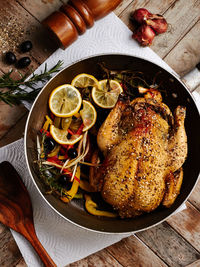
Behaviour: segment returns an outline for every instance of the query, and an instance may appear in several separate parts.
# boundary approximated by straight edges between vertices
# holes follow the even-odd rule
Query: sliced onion
[[[73,170],[72,176],[70,180],[72,182],[76,173],[77,167],[79,165],[76,164]]]
[[[39,137],[37,134],[36,141],[37,148],[38,156],[38,160],[40,160],[41,149],[40,140],[39,142]]]

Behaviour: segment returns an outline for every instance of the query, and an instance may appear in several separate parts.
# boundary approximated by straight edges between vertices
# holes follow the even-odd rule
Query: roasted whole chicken
[[[187,155],[187,138],[184,126],[186,111],[185,107],[177,106],[173,116],[167,105],[162,102],[161,93],[155,90],[150,90],[143,97],[135,99],[131,102],[120,97],[116,105],[111,111],[99,130],[97,137],[97,144],[104,156],[104,160],[100,167],[92,167],[90,173],[90,183],[93,187],[95,191],[100,191],[103,198],[106,202],[112,205],[122,218],[128,218],[137,216],[147,212],[151,212],[161,204],[166,207],[171,207],[180,191],[183,177],[183,171],[182,167]],[[96,160],[98,156],[97,150],[93,156],[93,160]]]

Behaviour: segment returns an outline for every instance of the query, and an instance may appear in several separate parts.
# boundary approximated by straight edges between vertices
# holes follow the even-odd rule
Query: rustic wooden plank
[[[165,222],[155,227],[153,227],[145,231],[138,233],[137,236],[159,256],[165,262],[170,266],[176,267],[180,266],[184,266],[189,264],[199,259],[200,259],[200,254],[172,228]]]
[[[132,5],[134,1],[132,0],[123,0],[119,5],[114,11],[114,13],[118,16],[131,4]]]
[[[186,203],[187,207],[188,208],[170,217],[167,221],[175,230],[182,236],[194,247],[199,251],[200,251],[200,212],[196,209],[189,203],[188,202]]]
[[[25,107],[21,105],[19,106],[14,106],[12,107],[8,105],[3,102],[0,102],[0,139],[11,129],[14,124],[15,126],[16,121],[18,121],[27,111]]]
[[[62,4],[63,3],[59,0],[33,0],[35,1],[29,0],[17,0],[18,4],[19,3],[29,12],[36,18],[40,21],[41,21],[44,19],[53,12],[59,9]]]
[[[70,264],[65,267],[79,267],[77,266],[86,267],[90,266],[93,267],[121,267],[122,265],[116,260],[104,249],[81,260],[71,264]]]
[[[200,95],[200,84],[194,91],[198,92]]]
[[[19,139],[23,137],[24,133],[25,126],[28,114],[28,112],[26,109],[26,113],[17,121],[15,121],[15,123],[13,127],[0,139],[0,147],[4,146]]]
[[[1,0],[0,3],[1,16],[0,25],[0,42],[1,52],[5,52],[10,50],[15,52],[18,58],[25,56],[30,56],[32,60],[32,65],[28,68],[29,70],[34,69],[38,66],[38,63],[42,63],[49,55],[51,55],[56,48],[53,43],[49,38],[48,34],[45,28],[18,3],[14,0],[6,1],[8,0]],[[18,47],[23,40],[31,40],[33,44],[33,48],[31,51],[24,54],[20,53]],[[0,67],[3,71],[7,71],[11,68],[5,64],[4,65],[1,59],[0,63]]]
[[[164,34],[159,35],[155,38],[153,43],[152,48],[155,52],[163,58],[164,57],[171,51],[174,47],[185,35],[195,24],[199,19],[200,9],[200,1],[196,0],[189,0],[191,1],[184,0],[180,0],[182,1],[177,1],[164,13],[164,17],[165,17],[170,26],[168,31]]]
[[[1,223],[0,224],[0,235],[5,231],[6,227],[6,226]]]
[[[16,265],[15,267],[27,267],[27,265],[24,260],[23,258],[21,259],[20,260]]]
[[[192,263],[191,264],[186,266],[187,267],[199,267],[200,265],[200,260],[199,260],[197,261],[196,261]]]
[[[139,8],[144,8],[148,9],[151,13],[162,14],[170,7],[175,0],[166,0],[162,1],[152,0],[151,1],[147,0],[136,0],[132,2],[134,3],[129,4],[129,5],[124,11],[120,13],[119,17],[132,31],[134,28],[134,27],[132,23],[130,21],[130,16],[131,12]],[[156,48],[155,50],[153,49],[156,53]]]
[[[133,235],[127,238],[123,239],[119,242],[107,248],[107,249],[118,261],[120,263],[124,266],[136,266],[134,267],[146,266],[150,267],[150,266],[154,267],[159,266],[159,267],[168,266],[158,257],[145,245]]]
[[[182,76],[189,72],[191,70],[196,66],[196,64],[200,62],[200,55],[199,51],[200,43],[200,22],[199,20],[192,29],[185,35],[183,40],[176,45],[164,59],[178,74]],[[200,13],[200,8],[199,11]]]
[[[200,212],[200,180],[199,180],[192,193],[189,198],[189,200]]]
[[[9,229],[7,228],[6,227],[2,233],[0,233],[0,266],[5,267],[16,266],[16,265],[22,258],[22,256],[13,238]]]
[[[12,107],[0,101],[0,139],[7,133],[16,122],[16,121],[24,115],[26,111],[26,108],[21,105],[19,106],[14,106]],[[3,74],[0,70],[0,76]]]

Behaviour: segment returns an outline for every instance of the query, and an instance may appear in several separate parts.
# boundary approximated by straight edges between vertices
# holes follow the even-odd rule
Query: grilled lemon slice
[[[92,96],[93,100],[96,104],[102,108],[113,108],[118,100],[119,94],[123,92],[123,90],[121,86],[117,81],[113,80],[108,80],[107,79],[99,81],[100,87],[101,88],[93,87],[92,92]]]
[[[50,96],[49,101],[49,107],[51,111],[55,116],[60,117],[70,117],[77,113],[79,110],[81,106],[82,100],[80,92],[73,86],[69,84],[65,84],[60,86],[53,90]]]

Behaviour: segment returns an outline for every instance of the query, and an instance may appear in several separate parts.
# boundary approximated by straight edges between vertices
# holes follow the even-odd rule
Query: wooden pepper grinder
[[[53,34],[54,38],[60,46],[64,49],[77,39],[79,35],[83,34],[87,28],[93,27],[94,21],[99,19],[103,17],[116,8],[122,0],[71,0],[66,4],[62,5],[59,11],[55,11],[41,23],[46,26]]]

